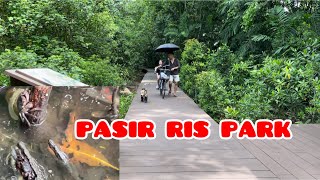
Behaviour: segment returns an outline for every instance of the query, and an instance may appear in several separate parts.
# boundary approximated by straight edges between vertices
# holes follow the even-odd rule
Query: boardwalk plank
[[[256,145],[262,150],[276,161],[283,167],[293,175],[299,179],[314,179],[314,177],[313,177],[303,169],[302,169],[297,165],[289,158],[284,154],[280,154],[282,153],[272,151],[272,150],[266,143],[261,140],[253,140],[252,142]]]
[[[260,149],[251,141],[249,140],[239,140],[244,147],[248,150],[256,157],[267,167],[276,175],[279,177],[279,176],[284,175],[291,175],[291,173],[290,173],[278,163],[267,154]]]
[[[312,155],[308,153],[304,152],[296,152],[295,154],[307,161],[311,164],[319,168],[320,170],[320,159],[319,159]]]
[[[257,179],[268,178],[268,180],[275,179],[277,178],[269,171],[251,171],[249,172],[188,172],[166,173],[123,173],[120,175],[120,179],[127,179],[134,180],[149,179],[170,180],[180,179],[181,180],[190,180],[199,179],[203,180],[210,179],[253,179],[251,180]]]
[[[286,140],[280,140],[280,142],[291,147],[290,150],[293,152],[307,152],[318,158],[320,158],[320,156],[318,148],[312,141],[307,140],[303,137],[296,133],[296,137],[295,135],[290,141]],[[296,132],[295,130],[292,131]],[[287,145],[290,144],[292,145]],[[295,147],[292,147],[293,146]]]
[[[180,166],[167,165],[159,166],[145,166],[132,167],[125,166],[120,168],[127,173],[165,173],[186,172],[224,172],[228,171],[239,172],[248,172],[257,170],[257,171],[261,170],[268,171],[264,166],[258,165],[260,162],[257,163],[256,166],[252,165],[248,166],[250,167],[245,166],[237,164],[239,166],[235,166],[232,164],[227,164],[230,166],[228,166],[221,164],[217,166],[215,165],[203,165],[199,166],[196,164]],[[253,169],[248,169],[250,168],[248,167],[252,168]],[[268,176],[271,177],[273,176]]]
[[[162,156],[160,155],[166,156],[164,155],[171,156],[180,156],[178,155],[185,156],[195,156],[199,157],[203,156],[210,157],[217,157],[215,156],[223,157],[234,158],[238,157],[249,158],[254,158],[254,157],[250,152],[241,150],[222,150],[196,151],[198,152],[192,151],[187,151],[183,150],[185,151],[126,151],[122,151],[122,155],[125,156]]]
[[[301,127],[296,126],[292,126],[292,130],[300,137],[303,137],[305,142],[311,142],[313,145],[318,147],[319,149],[320,147],[320,139],[319,140],[318,136],[320,137],[320,131],[318,131],[310,130],[307,125],[305,126],[299,126]]]
[[[122,159],[123,164],[126,164],[120,167],[144,167],[157,166],[155,167],[162,166],[168,166],[169,163],[171,167],[172,166],[184,166],[207,167],[213,168],[214,166],[215,171],[221,171],[222,169],[226,169],[230,170],[230,167],[235,167],[235,169],[245,167],[251,170],[269,170],[262,164],[261,164],[259,160],[255,159],[232,159],[232,161],[229,160],[231,159],[207,159],[203,158],[203,159],[199,158],[194,160],[189,158],[185,158],[181,157],[181,158],[164,159],[162,160],[146,159],[142,158],[138,159],[126,158]]]
[[[280,150],[280,153],[288,158],[298,166],[303,169],[307,172],[312,175],[316,174],[320,174],[320,167],[317,167],[313,165],[309,162],[299,156],[293,152],[292,152],[280,143],[276,141],[267,141],[269,142],[264,142],[268,145],[273,144],[274,146],[278,146]]]

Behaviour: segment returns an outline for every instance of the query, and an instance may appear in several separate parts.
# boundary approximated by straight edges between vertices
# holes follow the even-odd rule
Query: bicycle
[[[160,78],[158,86],[160,91],[160,97],[161,95],[164,100],[165,94],[166,89],[167,91],[166,87],[166,84],[169,79],[169,76],[170,70],[166,68],[170,67],[168,66],[170,65],[165,65],[167,66],[164,66],[159,69],[160,71]]]

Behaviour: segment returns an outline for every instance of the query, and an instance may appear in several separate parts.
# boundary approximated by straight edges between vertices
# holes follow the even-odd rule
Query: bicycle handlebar
[[[172,70],[166,68],[171,66],[168,65],[166,65],[158,68],[161,70],[170,70],[170,71]]]

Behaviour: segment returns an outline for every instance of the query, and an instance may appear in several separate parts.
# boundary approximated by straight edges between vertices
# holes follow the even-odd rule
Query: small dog
[[[147,90],[144,88],[142,88],[141,93],[141,102],[143,102],[147,103],[148,99],[148,97]]]

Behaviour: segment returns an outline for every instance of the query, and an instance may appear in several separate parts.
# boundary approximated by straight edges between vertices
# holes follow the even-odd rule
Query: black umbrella
[[[180,49],[179,46],[176,45],[171,43],[167,43],[169,44],[163,44],[156,48],[155,51],[158,52],[172,52]]]

